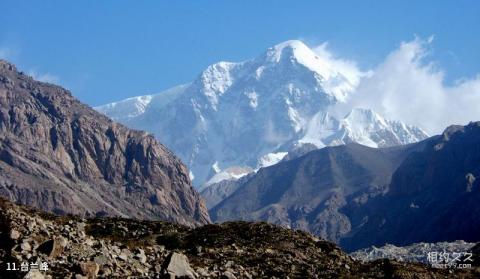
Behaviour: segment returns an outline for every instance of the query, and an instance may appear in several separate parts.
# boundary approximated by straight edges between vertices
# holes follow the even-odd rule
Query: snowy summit
[[[332,116],[327,112],[337,104],[345,102],[359,83],[359,79],[331,62],[328,57],[314,51],[300,41],[292,40],[273,46],[256,58],[238,63],[220,62],[207,67],[192,83],[174,88],[158,94],[132,98],[98,107],[97,110],[130,127],[151,132],[179,156],[190,167],[195,185],[202,185],[216,175],[215,182],[222,177],[235,178],[230,170],[234,167],[245,169],[257,169],[279,162],[291,149],[307,143],[320,147],[355,142],[374,147],[382,147],[415,142],[427,137],[426,133],[418,128],[385,119],[371,110],[355,109],[341,120]]]

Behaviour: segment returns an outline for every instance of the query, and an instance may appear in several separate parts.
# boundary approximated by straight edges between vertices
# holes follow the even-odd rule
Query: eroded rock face
[[[16,70],[15,66],[0,59],[0,195],[14,201],[58,213],[69,213],[89,216],[104,215],[167,220],[189,225],[209,223],[208,213],[197,192],[192,188],[186,167],[166,148],[145,132],[131,130],[114,122],[75,99],[67,90],[51,84],[38,82]]]

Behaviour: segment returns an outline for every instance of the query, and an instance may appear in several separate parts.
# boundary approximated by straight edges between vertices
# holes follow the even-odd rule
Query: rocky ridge
[[[403,263],[386,259],[365,263],[355,260],[331,243],[319,239],[305,232],[291,230],[264,223],[231,222],[194,228],[158,221],[145,221],[117,218],[102,218],[86,219],[75,216],[57,216],[14,204],[0,198],[0,263],[3,278],[35,278],[39,279],[60,278],[227,278],[402,278],[476,278],[480,275],[478,267],[462,270],[433,269],[422,264]],[[48,271],[32,270],[28,272],[14,271],[4,271],[7,263],[27,262],[48,262]]]

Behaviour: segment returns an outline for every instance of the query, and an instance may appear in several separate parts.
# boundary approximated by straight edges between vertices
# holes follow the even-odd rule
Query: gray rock
[[[33,220],[29,222],[28,221],[27,227],[30,231],[34,230],[36,227],[36,222],[37,221]]]
[[[147,259],[146,255],[145,254],[144,250],[140,249],[139,248],[139,253],[138,253],[134,256],[142,263],[146,263]]]
[[[99,266],[103,266],[104,265],[108,262],[108,258],[106,256],[102,255],[99,255],[94,257],[94,262],[98,264]]]
[[[85,223],[83,222],[79,223],[78,223],[76,227],[77,227],[77,231],[84,231],[85,229]]]
[[[85,262],[80,264],[80,268],[82,272],[82,274],[88,278],[89,279],[95,279],[99,271],[99,266],[97,263],[93,262]]]
[[[168,275],[177,277],[196,278],[195,272],[193,270],[190,266],[188,262],[188,258],[184,255],[179,253],[173,252],[168,257],[165,263],[164,264],[164,268],[162,273]]]
[[[53,258],[60,256],[63,252],[63,251],[67,244],[65,242],[66,240],[62,237],[58,237],[60,238],[55,238],[51,240],[48,240],[42,243],[37,249],[37,251],[47,255],[48,257]]]
[[[117,257],[120,259],[124,261],[127,261],[128,259],[128,255],[124,253],[119,253],[121,254]]]
[[[12,229],[10,233],[10,238],[14,240],[17,240],[20,236],[20,232],[16,231],[18,230]]]
[[[45,279],[45,277],[40,271],[36,270],[32,270],[30,271],[22,278],[27,279]]]
[[[86,238],[88,239],[85,239],[84,243],[89,246],[93,246],[94,245],[94,241],[90,238]]]
[[[32,248],[28,241],[24,241],[20,246],[20,247],[22,250],[23,251],[27,252],[31,251]]]
[[[237,279],[237,277],[230,271],[228,270],[223,273],[221,278],[224,279]]]
[[[56,240],[61,247],[66,247],[68,244],[68,240],[65,238],[61,236],[60,236],[56,238]]]

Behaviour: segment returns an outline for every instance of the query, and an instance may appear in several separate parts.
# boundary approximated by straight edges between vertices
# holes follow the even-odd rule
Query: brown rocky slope
[[[106,215],[145,219],[167,220],[190,225],[209,223],[209,217],[203,202],[191,185],[187,170],[180,160],[150,135],[144,132],[132,130],[114,122],[75,99],[67,90],[51,84],[39,82],[16,70],[15,66],[0,59],[0,195],[16,202],[33,206],[48,211],[59,213],[69,213],[88,216],[101,216]]]
[[[333,244],[319,239],[305,232],[289,230],[265,223],[232,222],[192,228],[161,221],[144,221],[116,218],[103,218],[85,219],[73,216],[58,216],[15,205],[0,198],[0,260],[1,278],[35,278],[39,279],[62,278],[223,278],[231,279],[240,278],[479,278],[480,270],[476,267],[460,270],[434,269],[422,264],[402,263],[387,259],[364,263],[355,260],[343,252]],[[27,261],[31,263],[48,263],[48,271],[31,270],[27,271],[6,271],[6,263],[16,263],[17,268]]]

